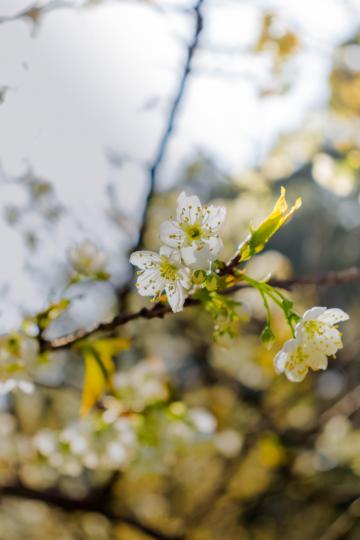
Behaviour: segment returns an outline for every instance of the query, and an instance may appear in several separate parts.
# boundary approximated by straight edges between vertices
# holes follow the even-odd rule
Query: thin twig
[[[170,107],[163,134],[160,139],[159,145],[153,161],[148,168],[148,178],[149,176],[148,189],[144,203],[137,240],[130,250],[131,252],[139,250],[143,247],[146,231],[148,226],[151,203],[155,193],[159,170],[165,156],[165,154],[175,127],[176,120],[185,92],[188,79],[191,72],[194,55],[198,47],[200,35],[203,28],[203,18],[201,10],[205,0],[198,0],[193,9],[191,10],[195,18],[194,25],[194,32],[191,40],[187,48],[185,61],[183,69],[174,98]],[[119,294],[119,299],[123,304],[130,290],[133,279],[131,279],[128,284],[123,287]]]
[[[170,139],[175,127],[175,123],[179,109],[185,93],[186,86],[192,67],[193,58],[198,46],[199,40],[203,27],[203,18],[201,10],[204,0],[198,0],[193,9],[195,20],[195,26],[192,38],[187,49],[186,58],[183,70],[174,99],[170,108],[169,113],[164,132],[160,140],[159,146],[153,162],[149,168],[149,186],[147,195],[145,201],[144,211],[143,215],[137,243],[134,247],[134,250],[140,249],[143,245],[144,237],[148,223],[148,218],[151,200],[155,192],[159,169],[163,161]]]
[[[30,19],[35,25],[44,14],[57,9],[72,8],[71,4],[63,1],[58,0],[54,0],[42,6],[41,6],[36,2],[25,8],[19,11],[14,14],[5,16],[0,16],[0,24],[11,22],[18,20],[25,19]]]

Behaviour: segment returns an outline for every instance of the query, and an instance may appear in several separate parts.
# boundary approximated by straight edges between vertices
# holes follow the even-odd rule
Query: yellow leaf
[[[110,357],[110,364],[107,362],[105,363],[102,358],[90,349],[84,353],[85,371],[85,376],[82,396],[81,415],[86,415],[93,406],[103,394],[110,382],[110,377],[113,372],[114,368],[112,361]]]
[[[286,199],[286,191],[284,187],[281,187],[281,193],[275,205],[273,210],[265,220],[256,228],[252,230],[250,234],[243,243],[239,246],[239,255],[238,260],[241,262],[248,260],[254,255],[262,251],[268,241],[277,231],[281,227],[285,224],[300,207],[302,202],[300,196],[290,210]]]
[[[129,340],[122,338],[109,338],[88,342],[82,342],[80,347],[83,353],[85,365],[85,375],[82,398],[81,411],[81,415],[86,415],[93,406],[99,400],[106,390],[111,388],[111,380],[115,369],[112,357],[129,346]]]
[[[115,337],[117,338],[112,338],[97,340],[90,345],[93,347],[101,354],[113,356],[129,347],[130,342],[127,338]]]
[[[69,299],[63,298],[57,303],[52,304],[48,306],[45,310],[37,314],[35,318],[34,317],[34,321],[38,326],[39,328],[43,330],[54,320],[62,313],[66,310],[70,303]]]

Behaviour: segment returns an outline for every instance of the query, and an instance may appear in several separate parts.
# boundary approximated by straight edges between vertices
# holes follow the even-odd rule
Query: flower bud
[[[269,325],[265,326],[262,332],[260,337],[262,342],[266,347],[267,349],[271,349],[272,346],[275,340],[275,337]]]
[[[206,279],[205,286],[209,292],[214,292],[217,290],[218,290],[220,283],[220,277],[215,274],[211,274],[206,277]]]
[[[195,284],[201,284],[205,281],[206,277],[206,272],[203,270],[199,269],[194,271],[192,277],[192,282]]]

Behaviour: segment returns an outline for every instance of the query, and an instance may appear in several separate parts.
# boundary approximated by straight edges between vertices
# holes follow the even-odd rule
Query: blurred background
[[[293,296],[299,313],[315,304],[345,309],[352,317],[344,328],[344,348],[326,372],[311,374],[301,384],[292,384],[274,372],[273,357],[289,334],[281,314],[273,308],[277,340],[270,352],[258,340],[265,316],[261,301],[252,290],[236,295],[244,305],[235,340],[213,341],[211,319],[196,307],[160,320],[137,321],[118,329],[114,336],[132,340],[129,350],[114,353],[117,368],[112,391],[86,417],[79,416],[84,369],[80,351],[67,350],[40,355],[30,328],[33,315],[66,297],[72,303],[45,331],[48,339],[107,321],[124,309],[135,310],[149,303],[132,292],[128,254],[135,247],[159,248],[158,227],[174,210],[178,193],[182,190],[226,206],[228,215],[224,231],[224,258],[230,257],[252,223],[257,224],[271,209],[283,184],[290,198],[303,197],[302,210],[250,264],[252,274],[259,279],[271,272],[274,278],[313,275],[360,265],[360,0],[81,0],[0,0],[0,206],[0,285],[1,379],[12,346],[35,386],[34,392],[3,393],[0,397],[0,540],[153,540],[328,540],[360,538],[360,313],[358,284],[296,288]],[[72,250],[90,240],[102,274],[71,282],[79,261]],[[24,334],[14,347],[15,334],[22,326]]]

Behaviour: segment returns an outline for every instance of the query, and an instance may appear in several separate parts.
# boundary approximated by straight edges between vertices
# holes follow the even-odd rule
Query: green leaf
[[[254,255],[262,251],[269,240],[277,231],[281,227],[286,224],[286,223],[300,207],[302,202],[300,196],[296,201],[294,205],[289,209],[285,196],[286,196],[286,191],[284,187],[281,187],[281,193],[275,205],[273,210],[265,220],[256,228],[252,230],[250,234],[240,246],[239,250],[238,259],[239,263],[249,260]]]

